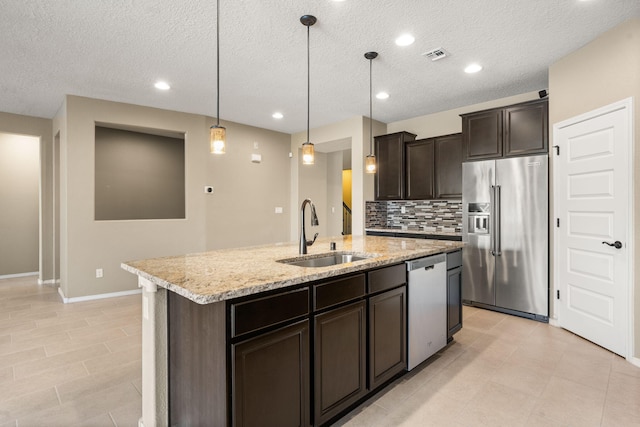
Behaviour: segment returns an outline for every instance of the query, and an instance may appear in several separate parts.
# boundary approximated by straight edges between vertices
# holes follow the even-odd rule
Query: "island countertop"
[[[338,236],[318,239],[313,246],[308,247],[308,255],[298,255],[298,244],[293,242],[211,251],[199,253],[126,262],[121,265],[123,269],[200,304],[207,304],[276,289],[397,263],[426,256],[454,251],[463,247],[462,242],[452,241],[415,239],[404,239],[374,236]],[[346,252],[368,256],[365,260],[324,267],[301,267],[278,262],[280,260],[302,259],[330,253],[330,242],[336,242],[336,252]]]

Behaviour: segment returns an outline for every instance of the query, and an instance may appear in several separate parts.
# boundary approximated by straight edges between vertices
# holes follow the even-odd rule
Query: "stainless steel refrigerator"
[[[548,322],[548,229],[548,156],[540,155],[463,163],[463,240],[466,244],[463,253],[463,302],[468,305],[474,305]]]

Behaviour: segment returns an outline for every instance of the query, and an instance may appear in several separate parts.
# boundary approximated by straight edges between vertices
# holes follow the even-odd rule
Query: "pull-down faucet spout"
[[[307,254],[307,247],[312,245],[315,241],[319,233],[315,233],[313,240],[309,241],[306,240],[305,225],[305,208],[307,204],[310,205],[311,211],[311,226],[318,226],[319,222],[316,213],[315,206],[310,199],[305,199],[302,203],[300,211],[300,233],[299,250],[299,254]]]

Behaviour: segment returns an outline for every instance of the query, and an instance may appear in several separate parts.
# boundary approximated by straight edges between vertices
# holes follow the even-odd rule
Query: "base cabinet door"
[[[447,271],[447,315],[448,341],[452,338],[453,334],[459,331],[462,327],[462,306],[461,289],[462,283],[461,279],[462,273],[462,267],[457,267]]]
[[[276,426],[280,427],[295,426],[308,426],[310,422],[310,369],[309,346],[309,321],[305,320],[294,324],[236,344],[232,345],[232,397],[233,426]]]
[[[361,398],[367,393],[366,382],[366,303],[365,300],[315,316],[314,322],[315,328],[314,334],[315,350],[314,371],[315,391],[315,425],[321,425]]]
[[[372,391],[399,373],[405,370],[407,366],[406,347],[406,286],[397,288],[369,298],[369,358],[369,384]]]

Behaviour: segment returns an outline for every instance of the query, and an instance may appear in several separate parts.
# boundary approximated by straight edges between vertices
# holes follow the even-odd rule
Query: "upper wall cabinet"
[[[415,140],[416,135],[406,132],[399,132],[375,137],[375,152],[377,163],[377,172],[375,175],[375,200],[395,200],[404,198],[404,189],[405,185],[404,176],[404,152],[406,142]]]
[[[378,164],[378,172],[375,179],[376,187],[376,200],[420,200],[461,198],[462,188],[462,137],[461,133],[425,139],[414,140],[415,135],[403,132],[376,137],[376,153]],[[399,152],[402,147],[403,153]]]
[[[462,198],[462,133],[455,134],[438,137],[434,139],[435,149],[435,199],[441,199]]]
[[[422,139],[406,143],[405,148],[405,155],[406,189],[405,198],[414,200],[429,199],[434,199],[435,179],[434,167],[435,161],[435,145],[433,139]]]
[[[470,161],[544,153],[548,152],[548,99],[542,99],[514,105],[462,115],[463,141],[463,161]]]

